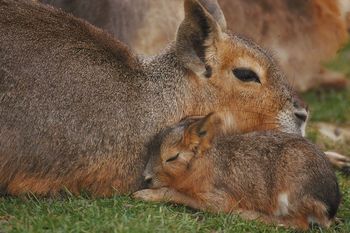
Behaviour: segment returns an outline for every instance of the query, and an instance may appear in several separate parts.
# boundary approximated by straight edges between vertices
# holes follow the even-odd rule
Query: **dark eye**
[[[233,69],[232,71],[235,76],[236,77],[240,80],[244,82],[255,82],[260,83],[260,81],[258,75],[253,71],[249,69],[245,68],[235,68],[237,69]]]
[[[166,160],[166,162],[170,162],[175,160],[179,157],[179,153],[176,154],[176,155]]]

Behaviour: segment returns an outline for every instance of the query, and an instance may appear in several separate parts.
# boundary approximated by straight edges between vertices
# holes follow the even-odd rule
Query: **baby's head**
[[[149,146],[149,151],[151,155],[144,174],[145,180],[152,188],[156,188],[169,185],[167,184],[179,179],[183,176],[187,176],[192,170],[191,164],[197,159],[202,157],[212,146],[215,137],[227,131],[231,131],[233,126],[232,123],[233,120],[230,113],[220,112],[222,113],[212,113],[204,117],[189,117],[184,119],[180,122],[166,129],[159,133]]]

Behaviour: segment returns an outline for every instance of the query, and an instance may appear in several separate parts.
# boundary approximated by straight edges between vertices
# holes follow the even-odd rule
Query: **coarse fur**
[[[268,53],[252,42],[226,32],[223,22],[224,18],[215,1],[210,13],[196,0],[185,0],[186,17],[179,27],[176,41],[156,57],[141,58],[134,55],[126,46],[103,31],[62,11],[44,5],[23,0],[0,0],[0,189],[5,194],[18,195],[29,192],[41,195],[56,195],[64,188],[75,194],[85,191],[95,196],[108,196],[136,191],[142,184],[142,173],[148,160],[146,145],[159,130],[190,115],[205,115],[212,111],[228,111],[232,131],[243,132],[255,130],[275,129],[298,134],[303,134],[308,115],[305,106],[288,84],[283,74]],[[242,67],[251,71],[259,80],[242,81],[231,71]]]
[[[332,58],[347,40],[346,14],[350,11],[348,0],[292,0],[218,0],[227,18],[228,28],[233,32],[248,36],[263,46],[273,50],[288,78],[297,89],[302,91],[322,85],[327,86],[332,85],[338,87],[344,86],[346,80],[344,75],[323,68],[322,64]],[[184,17],[183,10],[183,0],[102,0],[98,1],[90,0],[42,0],[72,13],[77,16],[87,20],[93,24],[107,30],[129,45],[139,53],[154,54],[160,51],[168,42],[173,40],[178,26]]]
[[[306,230],[310,224],[316,223],[324,227],[329,227],[336,214],[340,201],[340,194],[336,176],[330,164],[323,153],[314,145],[307,140],[297,135],[271,131],[256,132],[240,135],[231,134],[223,131],[226,127],[226,114],[215,113],[203,118],[195,119],[189,118],[161,132],[149,146],[151,155],[150,160],[144,173],[149,188],[134,193],[134,197],[149,201],[168,201],[186,205],[198,209],[215,212],[221,212],[241,214],[243,218],[260,220],[266,223],[286,226]]]

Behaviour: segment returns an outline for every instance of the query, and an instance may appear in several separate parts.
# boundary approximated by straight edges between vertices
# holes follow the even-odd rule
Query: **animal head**
[[[270,55],[256,44],[246,39],[231,34],[227,31],[225,18],[216,0],[185,0],[184,6],[185,10],[185,18],[179,27],[176,40],[176,54],[181,63],[187,68],[193,96],[200,96],[197,105],[201,105],[201,101],[211,102],[210,106],[200,106],[202,116],[212,111],[228,111],[233,113],[237,122],[238,129],[243,132],[255,130],[278,129],[285,132],[303,134],[308,114],[307,108],[294,92],[281,70]],[[194,115],[199,113],[193,110]]]
[[[219,113],[212,113],[204,117],[188,117],[177,124],[164,130],[156,136],[154,140],[150,143],[149,148],[150,159],[144,172],[145,181],[153,188],[163,187],[178,181],[184,181],[179,177],[188,177],[189,173],[196,172],[192,169],[190,169],[192,162],[198,158],[202,158],[208,150],[212,147],[215,137],[227,132],[228,127],[230,127],[228,118],[230,118],[230,114],[223,112]],[[195,166],[198,168],[203,170],[203,166]]]

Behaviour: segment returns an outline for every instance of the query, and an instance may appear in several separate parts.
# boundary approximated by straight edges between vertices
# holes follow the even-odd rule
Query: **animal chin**
[[[306,128],[307,122],[303,122],[300,127],[301,133],[301,134],[304,138],[306,134]]]

